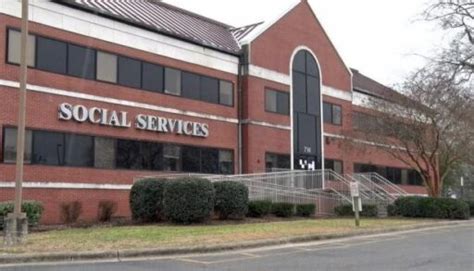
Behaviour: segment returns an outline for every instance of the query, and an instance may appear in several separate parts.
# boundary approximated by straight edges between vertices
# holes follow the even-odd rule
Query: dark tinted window
[[[126,86],[136,88],[141,88],[141,62],[130,58],[124,57],[118,57],[118,84]]]
[[[37,164],[50,165],[63,165],[64,161],[65,143],[64,134],[51,132],[39,131],[35,131],[33,137],[33,163]]]
[[[296,54],[293,64],[293,69],[300,72],[305,73],[306,73],[306,52],[302,50]]]
[[[80,135],[67,134],[65,138],[65,165],[69,166],[92,167],[94,163],[94,148],[93,137]]]
[[[316,122],[317,118],[311,115],[300,113],[298,113],[297,121],[298,133],[298,145],[299,147],[298,152],[302,154],[313,155],[317,153],[316,144],[317,146],[316,139],[317,141],[316,130]]]
[[[142,80],[142,87],[143,89],[152,91],[157,92],[163,92],[163,67],[156,65],[148,63],[143,63]]]
[[[54,40],[41,37],[37,37],[37,61],[36,66],[40,69],[52,72],[66,74],[67,66],[66,68],[67,58],[67,43],[61,42]]]
[[[117,144],[116,163],[117,168],[128,169],[143,169],[142,163],[142,159],[140,156],[140,142],[136,141],[126,140],[117,140]]]
[[[96,62],[96,55],[95,50],[89,49],[84,47],[68,44],[68,74],[79,77],[93,80],[95,78]]]
[[[213,78],[206,77],[202,76],[200,84],[201,100],[213,103],[218,103],[219,99],[218,100],[219,87],[218,80]]]
[[[201,154],[201,172],[204,173],[215,174],[219,172],[218,166],[219,164],[219,151],[214,149],[202,149]]]
[[[193,99],[200,99],[200,76],[195,74],[186,72],[182,72],[182,96],[185,97]]]
[[[181,95],[181,71],[175,69],[169,68],[165,68],[165,93],[174,95],[179,96]]]
[[[181,171],[182,165],[181,152],[181,148],[180,146],[170,145],[164,145],[163,148],[163,170],[168,171]]]
[[[307,74],[311,75],[312,76],[320,78],[319,77],[319,70],[316,61],[312,56],[311,54],[307,52],[306,54],[307,56]]]
[[[324,122],[327,123],[331,123],[332,121],[332,105],[328,103],[323,103],[323,112]]]
[[[16,163],[17,139],[17,128],[5,128],[3,138],[3,161],[7,163]],[[24,161],[28,163],[32,162],[31,161],[32,147],[32,134],[31,130],[25,130],[25,142]]]
[[[96,137],[94,144],[95,151],[94,152],[94,167],[98,168],[102,168],[113,169],[115,166],[116,158],[116,148],[115,139]]]
[[[293,88],[294,94],[293,92],[294,111],[299,112],[306,112],[306,80],[305,75],[294,71],[293,76]]]
[[[269,172],[277,170],[291,169],[291,165],[290,160],[291,160],[290,155],[286,155],[270,153],[266,153],[265,161],[266,165],[266,171]]]
[[[278,92],[277,99],[277,112],[283,114],[288,115],[289,113],[289,94],[287,93],[282,92]]]
[[[182,147],[182,168],[184,172],[200,172],[200,165],[201,157],[200,150],[199,148],[191,147]]]
[[[319,116],[320,114],[319,109],[320,111],[320,101],[319,80],[316,78],[311,76],[307,76],[307,107],[307,113]]]

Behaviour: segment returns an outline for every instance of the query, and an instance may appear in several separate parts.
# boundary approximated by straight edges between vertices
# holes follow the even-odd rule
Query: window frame
[[[271,88],[267,88],[267,86],[264,90],[264,108],[265,112],[270,113],[282,115],[286,116],[290,116],[290,93],[285,91],[278,90]],[[279,95],[284,95],[288,96],[287,111],[289,113],[285,113],[279,112],[279,110],[278,105]],[[267,108],[267,92],[275,92],[276,102],[275,108],[276,106],[276,111],[272,111]]]
[[[72,42],[67,40],[36,33],[37,32],[31,32],[27,33],[35,39],[34,58],[34,66],[29,66],[30,69],[34,69],[54,74],[69,76],[76,78],[120,86],[137,90],[145,91],[149,92],[192,100],[196,100],[205,103],[235,108],[235,85],[233,81],[228,80],[204,74],[196,73],[190,70],[185,70],[171,66],[166,66],[160,63],[153,62],[127,55],[115,53],[108,50],[104,50],[93,47],[89,47],[83,44]],[[180,85],[180,94],[176,95],[165,92],[166,78],[166,68],[177,70],[181,73],[186,72],[193,73],[201,77],[207,77],[218,81],[217,102],[212,102],[201,99],[195,99],[182,96],[182,90]],[[43,69],[39,69],[37,66],[38,60],[38,37],[48,39],[66,44],[66,69],[65,73],[54,72]],[[69,74],[69,47],[70,45],[89,49],[94,51],[95,57],[94,77],[92,78],[83,77]],[[120,57],[132,59],[140,62],[141,73],[140,80],[140,87],[127,86],[119,83],[119,59]],[[157,91],[143,88],[143,66],[145,63],[153,65],[159,66],[163,69],[162,74],[163,80],[161,90]],[[116,56],[116,61],[115,70],[116,78],[115,82],[103,80],[99,79],[97,75],[99,65],[98,64],[99,52]],[[232,87],[232,104],[221,103],[221,81],[230,83]],[[9,38],[8,31],[12,30],[13,31],[21,32],[21,30],[15,27],[8,26],[6,27],[5,62],[10,65],[20,66],[16,63],[10,62],[8,58]]]
[[[342,105],[329,102],[323,101],[323,123],[325,124],[329,124],[337,126],[342,126],[343,124],[343,110]],[[326,122],[326,118],[324,115],[324,109],[325,105],[331,106],[330,107],[330,122]],[[335,107],[339,107],[340,109],[340,123],[336,123],[335,121],[334,114],[334,109]]]

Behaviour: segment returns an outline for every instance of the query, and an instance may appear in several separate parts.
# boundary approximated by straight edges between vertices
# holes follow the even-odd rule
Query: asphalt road
[[[415,270],[419,271],[428,270],[432,271],[441,270],[470,271],[474,270],[474,224],[437,229],[421,230],[398,233],[393,233],[375,236],[360,237],[295,245],[208,255],[190,256],[144,260],[134,260],[119,262],[86,263],[53,265],[34,265],[0,268],[2,270],[20,271],[27,270],[43,271],[50,270],[57,271],[61,270],[70,271],[124,271],[165,270],[179,271],[198,270],[253,270],[257,271],[304,270],[365,270]]]

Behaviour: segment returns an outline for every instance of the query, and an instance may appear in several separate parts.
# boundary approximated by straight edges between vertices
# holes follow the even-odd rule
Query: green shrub
[[[473,217],[474,217],[474,200],[470,200],[472,201],[465,201],[469,206],[470,212],[470,216]]]
[[[278,217],[290,217],[294,215],[295,211],[295,205],[291,203],[288,203],[283,202],[279,203],[273,203],[271,209],[272,214],[273,214]]]
[[[252,217],[262,217],[266,216],[270,214],[272,209],[272,202],[267,200],[259,200],[257,201],[253,201],[249,202],[248,207],[248,211],[247,216]]]
[[[460,200],[448,198],[415,197],[404,197],[396,200],[394,203],[400,215],[406,217],[436,218],[443,219],[468,219],[470,215],[469,206],[467,203]]]
[[[105,200],[104,201],[100,201],[98,207],[98,221],[102,222],[106,222],[110,221],[112,217],[115,213],[117,210],[117,203],[113,201]]]
[[[162,213],[163,207],[163,199],[164,187],[166,180],[164,179],[144,179],[136,182],[132,187],[130,193],[129,202],[130,208],[132,215],[133,220],[141,222],[155,222],[159,221],[164,218]]]
[[[377,207],[376,205],[368,204],[363,204],[362,207],[362,212],[360,212],[360,216],[363,217],[377,217],[378,213]],[[354,216],[353,208],[351,204],[345,204],[337,206],[334,210],[337,216]]]
[[[299,204],[297,205],[296,206],[296,215],[298,216],[305,217],[309,217],[315,214],[316,206],[315,204]]]
[[[37,201],[24,201],[22,204],[22,212],[25,212],[27,216],[29,226],[34,226],[38,224],[41,218],[44,209],[42,203]],[[0,205],[0,217],[6,217],[8,213],[12,213],[14,209],[14,204],[11,202],[1,202]],[[4,226],[0,225],[0,228]]]
[[[400,215],[398,211],[398,209],[396,205],[394,204],[389,204],[387,207],[387,213],[389,217],[398,216]]]
[[[215,194],[215,210],[219,215],[220,219],[225,219],[229,218],[238,219],[243,219],[248,211],[248,198],[249,192],[247,187],[243,184],[231,181],[215,182],[214,184]]]
[[[209,218],[214,206],[215,200],[215,192],[213,184],[209,180],[191,177],[187,177],[167,182],[166,181],[163,198],[163,210],[166,217],[173,222],[187,224],[195,222],[201,222]]]

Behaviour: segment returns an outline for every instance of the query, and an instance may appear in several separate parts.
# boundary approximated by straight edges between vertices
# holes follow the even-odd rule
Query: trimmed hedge
[[[394,203],[396,210],[395,212],[400,215],[406,217],[436,218],[443,219],[469,219],[470,215],[469,205],[465,202],[461,200],[448,198],[415,197],[403,197],[397,199]]]
[[[281,203],[273,203],[271,207],[271,213],[278,217],[292,217],[295,213],[295,205],[291,203],[279,202]]]
[[[298,216],[305,217],[309,217],[315,214],[316,206],[315,204],[299,204],[297,205],[296,206],[296,215]]]
[[[38,224],[41,218],[44,209],[42,203],[37,201],[24,201],[22,204],[22,212],[26,213],[28,219],[28,223],[30,226],[34,226]],[[6,217],[8,213],[12,213],[14,209],[14,203],[10,202],[0,202],[0,217]],[[0,228],[3,228],[3,225],[0,225]]]
[[[163,210],[166,217],[171,221],[176,223],[187,224],[195,222],[201,222],[209,218],[214,207],[215,199],[215,192],[213,184],[209,180],[191,177],[183,178],[167,182],[164,189],[163,200]]]
[[[248,212],[249,192],[247,187],[243,184],[231,181],[215,182],[214,184],[215,194],[215,210],[218,214],[220,219],[225,219],[229,218],[236,219],[243,219]]]
[[[132,215],[133,220],[141,222],[157,222],[163,219],[163,196],[166,179],[160,179],[152,178],[150,179],[144,179],[136,182],[133,185],[130,192],[129,202],[130,208]]]
[[[397,206],[394,204],[389,204],[387,207],[387,215],[390,217],[397,216],[401,215],[398,212]]]
[[[362,212],[360,212],[360,216],[363,217],[377,217],[378,213],[377,207],[376,205],[368,204],[363,204],[362,207]],[[334,210],[337,216],[354,216],[353,208],[351,204],[343,204],[343,205],[336,206]]]
[[[247,216],[252,217],[262,217],[266,216],[270,214],[272,209],[272,202],[268,200],[260,200],[256,201],[250,201],[248,205],[248,211]]]
[[[469,206],[470,212],[470,216],[473,217],[474,217],[474,200],[470,200],[472,201],[465,201]]]

